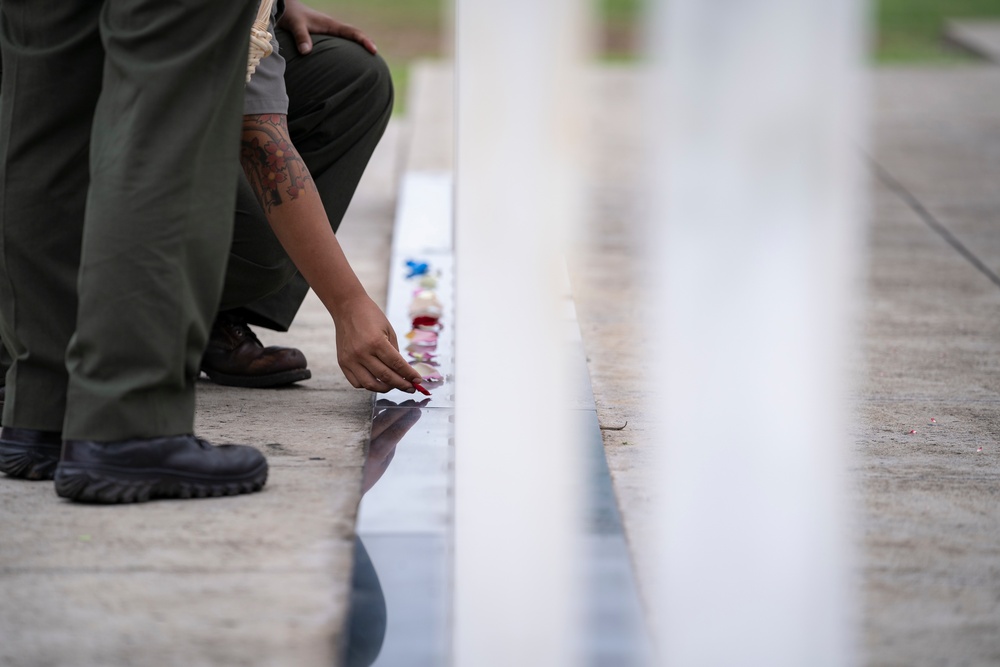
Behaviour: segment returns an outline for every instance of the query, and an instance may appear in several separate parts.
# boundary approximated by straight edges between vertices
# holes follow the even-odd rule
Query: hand
[[[295,39],[298,50],[304,56],[312,51],[312,40],[310,34],[321,34],[335,36],[351,40],[361,45],[372,54],[378,53],[374,43],[360,30],[354,27],[336,20],[318,11],[304,5],[298,0],[286,0],[285,11],[278,21],[277,26],[290,31]]]
[[[394,387],[410,393],[414,392],[413,382],[420,382],[421,375],[409,365],[398,351],[398,342],[394,331],[382,312],[367,295],[363,294],[354,298],[349,302],[339,304],[334,315],[336,330],[338,361],[348,381],[356,388],[364,388],[376,392],[384,392]]]

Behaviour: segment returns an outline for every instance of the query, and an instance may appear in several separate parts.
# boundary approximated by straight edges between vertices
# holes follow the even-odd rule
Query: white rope
[[[251,29],[246,80],[248,84],[260,61],[274,52],[271,43],[272,35],[268,30],[270,22],[273,4],[273,0],[261,0],[257,16]]]

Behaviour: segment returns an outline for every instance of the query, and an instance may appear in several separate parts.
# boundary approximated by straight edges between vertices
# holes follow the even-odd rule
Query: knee
[[[362,77],[365,84],[365,88],[373,109],[391,110],[394,99],[394,89],[391,74],[388,66],[380,55],[367,54],[366,62],[361,66],[365,68]]]
[[[337,67],[340,71],[340,80],[346,85],[334,93],[340,93],[347,90],[359,106],[378,116],[391,112],[394,98],[394,90],[389,67],[380,55],[372,54],[359,45],[352,42],[337,51]]]
[[[313,97],[315,103],[325,98],[325,103],[332,108],[361,107],[377,115],[391,112],[394,96],[393,83],[388,65],[380,55],[373,55],[360,45],[352,41],[336,37],[314,35],[314,48],[309,57],[298,59],[303,64],[310,59],[314,70],[323,74],[309,79],[312,90],[289,88],[289,97],[306,98]],[[293,104],[297,101],[289,99]]]

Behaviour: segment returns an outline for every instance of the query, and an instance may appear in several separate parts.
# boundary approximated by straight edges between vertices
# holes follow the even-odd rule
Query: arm
[[[335,322],[339,364],[351,385],[384,392],[389,386],[412,392],[412,382],[420,380],[420,375],[400,355],[395,333],[382,312],[368,296],[347,260],[335,236],[307,168],[290,141],[285,115],[244,115],[241,155],[241,164],[276,236],[291,259],[323,303]]]
[[[340,37],[357,42],[374,55],[377,51],[376,46],[362,31],[352,26],[340,22],[322,13],[304,5],[298,0],[286,0],[285,10],[278,22],[278,26],[291,32],[295,39],[298,50],[303,55],[310,53],[312,49],[312,41],[310,34],[322,34]]]

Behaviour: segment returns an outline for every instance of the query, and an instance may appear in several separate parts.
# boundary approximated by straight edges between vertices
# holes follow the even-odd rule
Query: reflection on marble
[[[445,537],[422,535],[356,537],[349,616],[345,628],[341,663],[342,667],[369,667],[373,665],[409,667],[438,667],[447,665],[451,637],[448,623],[450,603],[448,544]]]
[[[451,184],[450,175],[407,176],[400,202],[390,268],[387,315],[407,356],[429,354],[444,382],[424,385],[433,395],[418,401],[398,390],[379,395],[374,407],[370,446],[364,469],[364,496],[359,507],[352,609],[345,637],[345,666],[442,667],[449,665],[452,636],[453,465],[455,400],[454,313],[454,262],[451,245]],[[652,663],[638,592],[606,462],[586,360],[568,277],[559,293],[573,391],[567,396],[552,396],[553,409],[568,409],[576,419],[588,475],[580,481],[580,494],[585,498],[586,520],[580,535],[582,608],[578,664],[596,667],[641,667]],[[413,322],[409,309],[416,289],[433,289],[441,309],[441,328],[435,341],[426,336],[405,337]],[[504,392],[522,382],[539,381],[498,350],[497,364],[511,374],[497,390],[500,402]],[[433,276],[433,286],[420,284],[407,260],[426,265]],[[518,493],[517,479],[511,479],[510,493]],[[538,547],[522,544],[527,551]]]
[[[450,561],[448,537],[424,534],[410,535],[376,535],[362,537],[373,573],[377,572],[386,612],[378,655],[367,652],[369,662],[357,662],[352,665],[383,667],[444,667],[448,664],[451,639],[450,616]],[[353,630],[356,625],[379,619],[370,613],[356,616],[352,606],[349,639],[362,641],[358,646],[368,649],[373,645],[377,630],[359,628],[358,635]],[[360,591],[356,588],[352,593],[352,604]],[[354,584],[365,582],[355,579]]]
[[[443,252],[450,255],[452,247],[452,226],[453,179],[451,171],[408,171],[401,178],[394,238],[394,256],[402,255],[401,248],[422,258],[431,251]]]
[[[387,400],[380,400],[375,403],[371,426],[369,448],[363,468],[363,482],[362,493],[363,497],[380,480],[394,457],[397,446],[421,417],[421,407],[425,406],[430,399],[423,399],[419,401],[409,400],[397,404]]]
[[[450,615],[451,466],[452,410],[427,410],[430,399],[395,402],[380,398],[374,405],[370,444],[363,471],[363,496],[359,512],[350,616],[344,633],[343,664],[351,667],[375,665],[382,666],[430,667],[447,664],[451,638],[449,621]]]
[[[354,561],[350,602],[350,612],[345,629],[345,639],[341,663],[342,667],[368,667],[373,664],[381,652],[386,632],[387,620],[386,601],[376,570],[360,537],[355,537]]]
[[[383,398],[376,403],[369,456],[364,468],[364,488],[366,492],[359,509],[357,531],[361,535],[428,533],[441,534],[450,529],[451,515],[451,473],[452,461],[451,440],[453,432],[450,409],[432,410],[426,407],[434,402],[432,397],[419,401],[410,399],[398,404]]]
[[[452,410],[427,410],[428,399],[396,403],[382,399],[374,407],[371,444],[363,473],[365,495],[359,513],[352,611],[348,627],[345,665],[414,666],[449,665],[451,584],[451,464]],[[583,561],[580,568],[583,610],[580,643],[581,664],[590,666],[639,667],[651,664],[650,650],[629,554],[610,479],[595,411],[574,409],[587,472],[580,489],[585,498],[585,522],[580,536]]]

